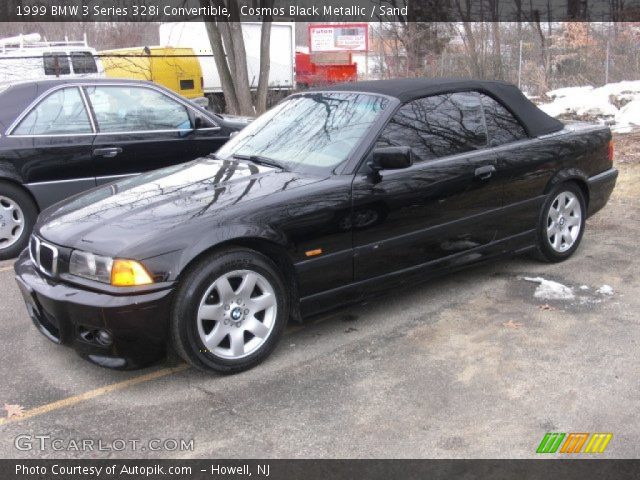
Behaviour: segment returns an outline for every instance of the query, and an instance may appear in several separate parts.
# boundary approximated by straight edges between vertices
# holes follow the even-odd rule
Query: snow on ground
[[[604,295],[609,295],[609,296],[613,295],[614,291],[612,287],[608,285],[605,284],[596,290],[596,292],[601,294]]]
[[[524,280],[535,283],[539,283],[534,294],[535,299],[536,298],[547,300],[571,300],[575,298],[572,288],[555,281],[545,279],[541,277],[524,277]]]
[[[635,127],[640,126],[640,95],[637,98],[621,108],[615,117],[616,124],[615,131],[619,133],[628,133]]]
[[[614,292],[613,288],[609,285],[604,284],[597,288],[586,285],[567,286],[561,283],[538,276],[539,277],[521,277],[522,280],[538,284],[534,293],[534,297],[540,300],[547,301],[564,301],[568,302],[572,305],[577,305],[586,306],[600,303],[613,296]]]
[[[612,125],[613,130],[620,133],[624,133],[640,127],[640,80],[612,83],[596,88],[589,86],[568,87],[549,91],[546,95],[553,100],[549,103],[538,105],[542,110],[554,117],[564,116],[575,117],[581,119],[591,119]]]

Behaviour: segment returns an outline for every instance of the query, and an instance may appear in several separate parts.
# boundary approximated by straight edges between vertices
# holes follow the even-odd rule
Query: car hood
[[[47,241],[63,246],[85,250],[100,254],[115,255],[130,252],[133,246],[149,241],[162,242],[163,234],[180,228],[181,235],[189,235],[188,224],[198,225],[198,230],[202,231],[202,222],[217,224],[242,216],[238,212],[255,211],[264,202],[255,202],[280,192],[318,181],[319,177],[312,177],[242,161],[224,160],[207,157],[187,163],[143,174],[98,188],[56,204],[42,212],[34,231]]]

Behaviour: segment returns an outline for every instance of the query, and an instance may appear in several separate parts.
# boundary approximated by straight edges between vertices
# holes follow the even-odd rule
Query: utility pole
[[[518,88],[521,89],[521,80],[522,60],[522,53],[523,43],[522,39],[520,39],[519,44],[519,55],[518,76]]]
[[[610,47],[610,41],[611,40],[607,39],[606,49],[605,70],[605,84],[609,83],[609,67]]]

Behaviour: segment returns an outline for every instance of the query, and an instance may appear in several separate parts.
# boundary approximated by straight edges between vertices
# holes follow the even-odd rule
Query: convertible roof
[[[361,92],[384,95],[397,98],[403,103],[426,96],[447,93],[473,90],[485,93],[496,99],[506,107],[525,127],[529,136],[534,137],[555,132],[565,127],[562,123],[546,114],[529,101],[517,87],[506,82],[463,79],[457,78],[408,78],[400,79],[354,82],[335,85],[326,90]]]

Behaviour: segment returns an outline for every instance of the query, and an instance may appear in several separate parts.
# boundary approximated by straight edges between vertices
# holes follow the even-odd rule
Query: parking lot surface
[[[622,174],[609,206],[588,221],[582,246],[570,260],[560,264],[543,264],[525,257],[506,259],[402,290],[391,291],[387,296],[290,326],[275,353],[259,367],[235,376],[208,375],[187,367],[174,357],[150,368],[131,372],[110,371],[91,365],[66,348],[51,344],[32,326],[13,278],[11,262],[0,262],[0,404],[23,406],[25,415],[6,420],[7,410],[0,410],[0,457],[37,458],[226,457],[360,457],[405,458],[428,457],[532,457],[545,432],[608,432],[614,435],[603,457],[640,457],[639,381],[640,375],[640,260],[637,253],[640,234],[640,134],[617,138],[617,165]],[[556,281],[568,288],[558,295],[540,293],[540,284],[524,277]],[[55,446],[41,450],[36,435],[60,440]],[[192,448],[181,449],[164,440],[193,440]],[[75,442],[94,440],[94,449],[74,449]],[[16,437],[21,436],[21,449],[16,448]],[[28,449],[25,438],[34,440]]]

